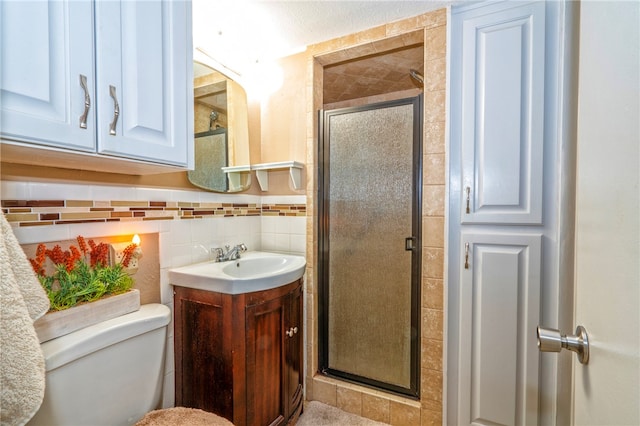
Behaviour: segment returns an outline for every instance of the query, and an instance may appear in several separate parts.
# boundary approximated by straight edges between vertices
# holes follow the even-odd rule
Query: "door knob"
[[[583,364],[588,364],[589,358],[589,344],[588,335],[585,328],[581,326],[576,327],[575,335],[562,335],[559,330],[546,328],[537,326],[537,337],[538,347],[541,352],[559,352],[564,348],[576,352],[579,362]]]

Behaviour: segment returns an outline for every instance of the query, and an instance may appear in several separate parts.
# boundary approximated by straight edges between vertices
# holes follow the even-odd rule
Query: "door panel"
[[[289,302],[289,310],[286,325],[289,329],[294,328],[294,332],[289,334],[286,340],[286,344],[287,356],[285,360],[285,366],[286,368],[284,378],[286,382],[285,390],[286,398],[286,412],[287,419],[302,402],[303,382],[303,344],[302,340],[303,332],[303,296],[301,285],[288,296]]]
[[[461,403],[459,417],[464,424],[483,424],[502,425],[535,423],[538,397],[536,392],[530,392],[538,387],[538,351],[534,333],[539,320],[541,281],[541,258],[542,236],[538,234],[527,235],[511,233],[461,233],[462,248],[469,244],[468,267],[461,265],[461,330],[459,343],[461,355],[459,394]]]
[[[463,167],[461,184],[465,208],[461,213],[461,223],[485,223],[540,224],[542,220],[542,176],[545,49],[545,6],[543,1],[514,8],[509,8],[493,14],[469,18],[462,24],[462,79],[461,96],[462,106],[461,131]]]
[[[187,152],[184,139],[194,135],[188,135],[185,115],[188,108],[188,88],[186,83],[192,77],[187,74],[187,50],[175,46],[191,45],[184,40],[191,36],[190,28],[186,28],[186,18],[189,8],[186,2],[147,1],[143,2],[110,1],[97,3],[96,10],[97,29],[96,38],[98,57],[98,79],[97,88],[102,107],[99,111],[99,152],[179,165],[187,165]],[[114,136],[109,132],[115,116],[115,101],[112,97],[110,86],[114,87],[119,113]],[[120,22],[121,26],[114,26],[111,22]]]
[[[287,416],[285,412],[284,395],[284,364],[285,314],[286,304],[290,300],[287,296],[276,299],[246,308],[246,316],[247,390],[247,424],[254,425],[268,425],[282,423]]]
[[[576,272],[575,325],[583,325],[590,335],[590,359],[587,365],[580,365],[572,352],[542,355],[552,357],[571,357],[575,371],[573,423],[577,425],[636,425],[640,424],[640,257],[640,223],[638,213],[640,209],[640,128],[637,120],[640,115],[639,59],[640,45],[640,4],[636,2],[580,2],[580,59],[576,219]],[[573,329],[564,329],[564,333],[573,333]]]
[[[29,141],[86,151],[95,151],[95,108],[93,58],[93,15],[92,2],[60,1],[2,1],[0,5],[0,50],[2,56],[0,62],[0,105],[2,113],[2,138],[24,140],[23,135],[30,134]],[[85,108],[85,93],[80,83],[80,75],[87,77],[87,88],[91,101],[91,107],[87,120],[87,128],[80,128],[80,118]]]
[[[188,355],[179,357],[180,365],[177,366],[177,372],[180,376],[177,388],[176,401],[179,405],[197,408],[216,413],[227,418],[233,418],[233,414],[231,401],[233,396],[232,376],[224,361],[226,356],[223,343],[224,333],[223,308],[221,298],[210,292],[210,300],[203,302],[186,298],[179,299],[181,323],[177,324],[181,338],[181,352]]]
[[[411,98],[325,111],[321,116],[322,128],[319,214],[322,218],[319,233],[320,290],[319,294],[321,314],[319,368],[323,373],[416,397],[419,391],[419,294],[421,251],[421,118],[422,96]]]

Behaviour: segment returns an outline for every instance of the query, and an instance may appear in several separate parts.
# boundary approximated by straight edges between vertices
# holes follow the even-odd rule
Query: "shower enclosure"
[[[319,289],[319,365],[321,373],[415,398],[419,396],[419,334],[421,234],[421,184],[422,96],[412,98],[320,112],[319,175]]]

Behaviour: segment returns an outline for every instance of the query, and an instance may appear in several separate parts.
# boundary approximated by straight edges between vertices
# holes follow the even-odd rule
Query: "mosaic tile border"
[[[193,202],[167,201],[137,201],[117,200],[105,201],[83,200],[1,200],[2,211],[7,219],[12,225],[21,227],[86,223],[160,220],[197,219],[213,217],[268,216],[306,216],[306,204],[280,204]]]

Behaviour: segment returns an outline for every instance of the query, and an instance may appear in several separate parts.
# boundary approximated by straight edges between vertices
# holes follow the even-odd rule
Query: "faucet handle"
[[[247,246],[243,243],[241,243],[236,246],[237,247],[239,252],[246,252],[248,250]]]
[[[211,252],[215,257],[215,261],[217,262],[221,261],[224,256],[224,251],[222,248],[218,247],[213,247],[211,248]]]

